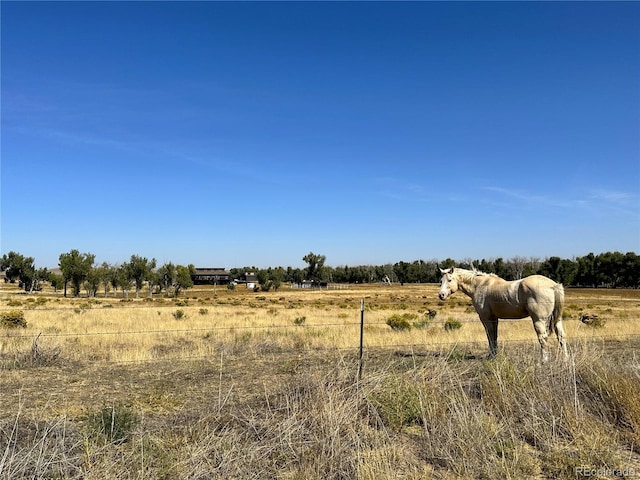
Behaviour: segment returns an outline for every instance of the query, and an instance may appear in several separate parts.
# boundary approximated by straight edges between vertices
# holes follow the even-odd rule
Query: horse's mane
[[[483,276],[494,277],[499,278],[496,274],[483,272],[479,270],[474,267],[473,266],[471,270],[458,267],[454,267],[454,272],[461,272],[461,275],[465,277],[470,278],[478,276]]]

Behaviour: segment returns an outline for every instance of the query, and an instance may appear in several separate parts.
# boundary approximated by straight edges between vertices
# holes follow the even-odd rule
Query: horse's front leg
[[[489,345],[489,353],[491,357],[496,356],[497,352],[498,321],[498,318],[491,315],[480,315],[480,319],[484,327],[487,337]]]

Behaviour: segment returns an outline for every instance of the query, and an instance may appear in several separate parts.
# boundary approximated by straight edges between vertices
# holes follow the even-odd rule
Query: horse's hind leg
[[[555,323],[555,329],[559,344],[561,350],[565,358],[568,358],[568,354],[566,342],[566,336],[562,320],[560,320]]]
[[[542,320],[538,318],[534,318],[533,324],[537,334],[541,349],[541,359],[542,363],[547,362],[549,358],[549,354],[548,350],[547,343],[548,334],[546,321]]]

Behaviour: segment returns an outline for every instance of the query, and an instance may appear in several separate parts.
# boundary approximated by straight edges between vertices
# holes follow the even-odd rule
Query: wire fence
[[[243,331],[290,329],[297,329],[301,330],[319,328],[338,328],[359,327],[361,322],[337,322],[335,323],[325,323],[296,325],[291,323],[285,324],[269,324],[237,326],[213,326],[198,328],[163,329],[128,330],[66,333],[60,332],[38,333],[42,337],[81,337],[127,335],[179,334],[224,331],[230,331],[234,332]],[[14,330],[6,330],[2,336],[6,338],[34,338],[32,333],[18,333]],[[597,328],[590,328],[593,337],[608,339],[619,338],[620,335],[597,335]],[[374,322],[365,322],[365,327],[378,326],[391,328],[386,321],[378,321]],[[446,326],[448,321],[431,321],[425,325],[429,327]],[[482,325],[479,320],[457,320],[462,324]],[[511,323],[522,322],[523,320],[500,319],[500,323]],[[626,321],[621,319],[606,320],[609,325]],[[625,333],[626,337],[640,337],[640,333]],[[503,340],[507,342],[511,340]]]
[[[118,336],[123,337],[161,335],[185,336],[227,332],[239,333],[257,331],[311,331],[315,329],[344,329],[345,334],[353,335],[353,345],[346,347],[319,345],[309,346],[305,349],[280,347],[273,352],[262,351],[260,355],[278,354],[298,354],[308,352],[344,352],[358,354],[361,363],[366,352],[382,352],[392,350],[407,352],[439,351],[454,349],[475,349],[482,351],[486,350],[486,339],[482,336],[472,340],[451,339],[425,342],[371,344],[367,342],[366,327],[378,327],[392,330],[387,320],[372,320],[366,318],[374,312],[392,315],[396,313],[407,313],[415,321],[425,321],[419,328],[444,329],[450,319],[444,320],[434,318],[455,315],[443,308],[430,318],[427,314],[434,311],[428,308],[428,302],[418,304],[414,301],[410,308],[402,305],[402,300],[390,302],[373,301],[366,304],[363,298],[359,302],[360,320],[356,321],[356,303],[353,298],[342,304],[338,308],[353,312],[353,321],[348,320],[298,324],[287,322],[262,323],[254,325],[234,325],[230,326],[212,325],[195,328],[191,327],[166,329],[150,328],[110,331],[76,332],[41,332],[37,334],[6,330],[0,334],[0,338],[23,339],[35,339],[77,338]],[[623,339],[630,345],[617,348],[635,350],[640,342],[640,333],[611,334],[585,325],[589,334],[580,337],[581,341],[619,342]],[[162,356],[146,358],[113,360],[101,359],[91,363],[123,364],[150,363],[173,361],[205,360],[211,358],[212,352],[192,354],[183,352],[178,356]],[[216,305],[209,305],[143,304],[132,306],[127,305],[119,308],[134,309],[155,309],[159,311],[165,309],[188,308],[199,309]],[[27,311],[83,313],[103,311],[92,307],[78,312],[76,305],[67,307],[38,306]],[[538,347],[537,337],[532,333],[531,339],[503,339],[498,342],[503,346],[530,345],[534,348]],[[460,325],[469,324],[482,325],[473,311],[469,311],[469,318],[456,318]],[[299,307],[306,311],[316,308],[322,310],[326,305],[307,304]],[[613,332],[617,322],[628,322],[628,319],[612,318],[606,320],[609,326],[614,325]],[[245,304],[231,305],[252,310],[254,306]],[[523,320],[500,320],[501,323],[519,322]],[[578,321],[578,318],[565,318],[565,321]],[[420,309],[421,314],[410,313]],[[334,313],[326,315],[332,318],[336,316]],[[2,307],[0,312],[11,310]],[[355,333],[359,330],[359,342]],[[260,306],[270,306],[269,302]]]

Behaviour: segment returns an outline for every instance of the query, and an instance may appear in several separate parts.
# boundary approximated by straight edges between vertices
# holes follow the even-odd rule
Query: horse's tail
[[[556,327],[556,323],[562,320],[562,315],[564,304],[564,289],[563,285],[559,283],[553,286],[554,296],[554,308],[551,316],[550,323],[550,328],[552,332],[557,334]]]

